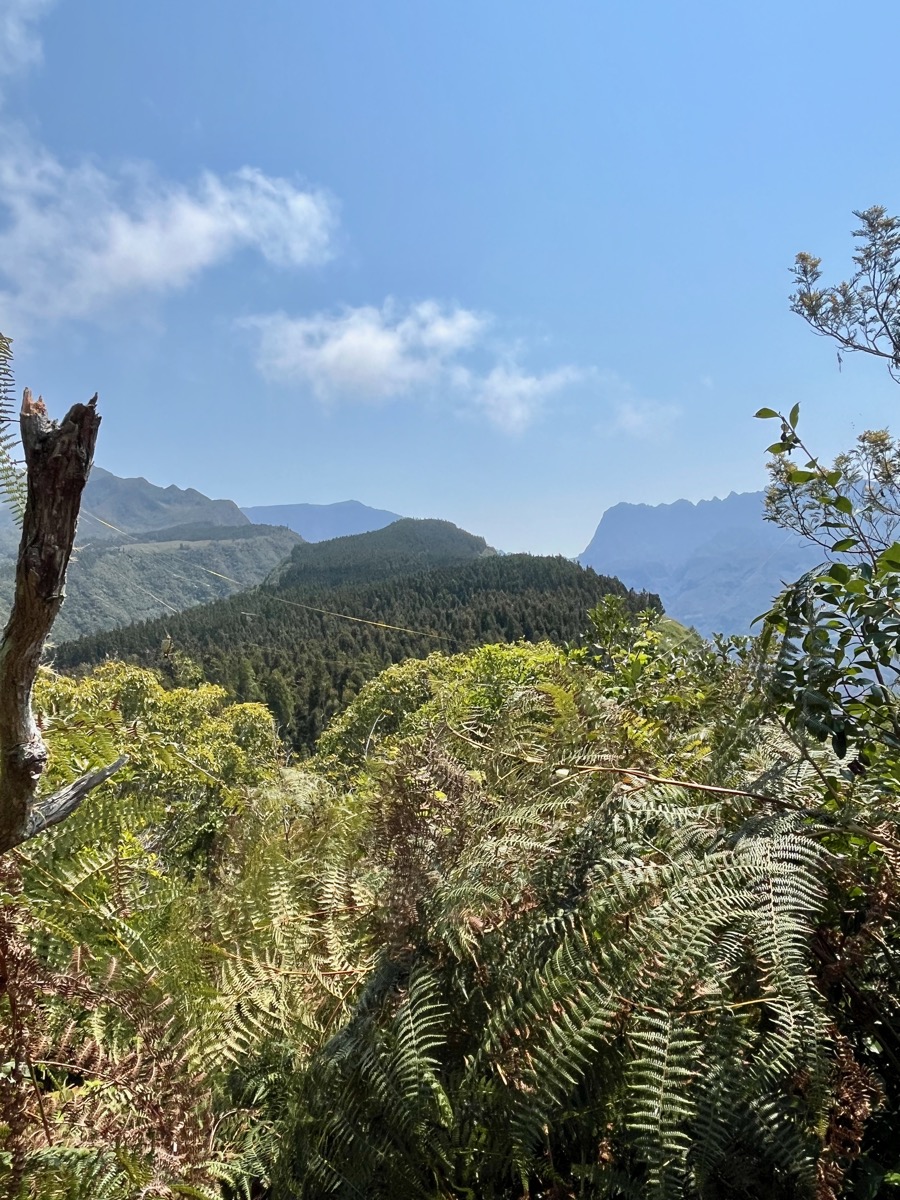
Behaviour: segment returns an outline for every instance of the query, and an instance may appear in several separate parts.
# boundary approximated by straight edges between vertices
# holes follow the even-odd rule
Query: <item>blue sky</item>
[[[104,418],[97,459],[106,468],[253,504],[354,499],[410,515],[448,517],[504,549],[575,554],[585,546],[603,510],[616,502],[695,499],[763,486],[766,428],[750,416],[758,406],[802,404],[804,434],[825,454],[843,447],[860,429],[892,423],[900,394],[877,364],[850,357],[838,373],[834,351],[788,312],[789,267],[798,249],[822,254],[829,279],[847,273],[853,208],[900,205],[895,83],[882,48],[897,43],[900,7],[872,0],[863,25],[829,0],[759,0],[753,5],[647,0],[615,5],[594,1],[259,0],[254,6],[229,0],[90,0],[0,0],[0,329],[15,338],[18,382],[42,391],[54,413],[99,390]]]

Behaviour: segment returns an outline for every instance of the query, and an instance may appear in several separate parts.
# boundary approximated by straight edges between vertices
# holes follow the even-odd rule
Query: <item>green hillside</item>
[[[587,612],[605,593],[625,596],[630,611],[659,606],[658,597],[628,591],[618,580],[602,576],[562,558],[484,555],[484,542],[441,522],[401,522],[389,529],[332,543],[331,548],[299,546],[284,576],[295,579],[301,563],[315,563],[321,550],[321,572],[355,580],[333,587],[270,585],[179,614],[82,639],[57,648],[56,663],[62,669],[97,663],[107,657],[123,658],[176,673],[183,655],[200,663],[209,680],[222,683],[240,700],[265,700],[272,707],[283,733],[299,748],[311,749],[328,719],[347,704],[365,682],[387,666],[438,649],[455,653],[483,643],[549,639],[559,644],[579,638],[587,623]],[[374,583],[357,581],[366,563],[374,579],[380,567],[372,558],[373,540],[403,525],[393,576]],[[414,572],[409,547],[426,558],[467,552],[470,559]],[[168,635],[174,648],[165,658],[160,649]],[[436,538],[430,545],[415,544],[422,534]],[[342,619],[329,613],[356,617],[359,621]]]
[[[67,597],[54,627],[54,638],[64,640],[176,612],[226,596],[264,580],[298,543],[298,536],[285,528],[246,524],[235,528],[199,523],[141,534],[139,542],[133,539],[82,547],[73,557],[68,574]],[[14,563],[0,565],[0,601],[5,611],[11,605],[14,583]]]
[[[182,489],[174,485],[163,487],[155,485],[142,478],[123,478],[94,465],[84,492],[78,528],[78,541],[81,546],[120,542],[123,535],[159,531],[190,525],[217,529],[217,537],[224,529],[251,528],[250,519],[230,500],[209,498],[193,488]],[[18,551],[20,531],[7,505],[0,505],[0,559],[14,559]],[[274,526],[262,526],[268,531]]]
[[[270,581],[284,587],[325,588],[416,573],[433,567],[495,555],[484,539],[464,531],[450,522],[430,519],[420,520],[406,518],[377,531],[341,537],[322,542],[298,544]]]

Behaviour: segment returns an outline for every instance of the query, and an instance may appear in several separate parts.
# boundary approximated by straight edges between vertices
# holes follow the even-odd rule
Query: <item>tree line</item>
[[[415,574],[418,558],[406,563],[406,571],[366,585],[355,583],[335,587],[291,586],[290,564],[285,583],[241,593],[229,599],[145,623],[99,634],[57,647],[54,661],[64,670],[118,658],[157,668],[175,682],[190,678],[197,667],[209,681],[223,685],[237,700],[265,702],[272,710],[284,737],[297,749],[309,753],[331,718],[352,700],[363,684],[387,666],[440,649],[452,654],[485,642],[550,639],[560,644],[576,641],[585,630],[587,611],[606,593],[622,596],[631,612],[660,607],[658,597],[628,591],[621,583],[563,559],[520,555],[491,555]],[[351,559],[345,569],[353,576],[370,568]],[[328,613],[361,618],[361,623]]]

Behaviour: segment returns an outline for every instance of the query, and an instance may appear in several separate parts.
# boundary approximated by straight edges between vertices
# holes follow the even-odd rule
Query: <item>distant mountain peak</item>
[[[241,511],[251,522],[286,526],[303,537],[306,542],[319,542],[341,537],[372,532],[383,528],[401,519],[400,514],[370,507],[356,500],[347,500],[328,504],[304,503],[245,507]]]
[[[235,527],[250,524],[249,520],[231,500],[210,498],[193,488],[182,489],[173,484],[164,487],[152,484],[143,477],[120,477],[101,467],[94,466],[85,490],[82,508],[85,521],[84,527],[95,541],[112,533],[92,518],[107,522],[128,533],[142,532],[184,524],[200,523]]]
[[[764,520],[764,492],[732,492],[724,498],[715,497],[694,502],[683,499],[660,505],[621,503],[605,510],[591,541],[577,561],[600,572],[619,576],[628,586],[659,593],[668,614],[703,633],[748,633],[755,617],[767,610],[783,583],[799,576],[817,562],[821,553],[788,532]]]

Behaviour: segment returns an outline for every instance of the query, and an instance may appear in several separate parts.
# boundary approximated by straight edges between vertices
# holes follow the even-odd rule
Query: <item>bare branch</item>
[[[32,807],[26,822],[24,841],[29,839],[67,818],[78,807],[89,792],[107,780],[129,761],[128,755],[121,755],[114,762],[103,768],[82,777],[49,796],[40,798]]]

